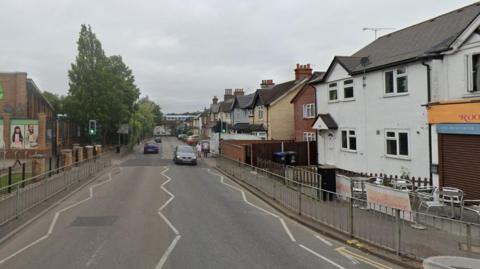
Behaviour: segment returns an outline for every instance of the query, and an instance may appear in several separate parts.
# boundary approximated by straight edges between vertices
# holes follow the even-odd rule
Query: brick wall
[[[316,132],[312,128],[315,118],[307,119],[303,118],[303,104],[315,103],[315,87],[308,85],[300,94],[296,99],[294,103],[295,133],[295,141],[303,141],[304,139],[303,133],[306,132]]]

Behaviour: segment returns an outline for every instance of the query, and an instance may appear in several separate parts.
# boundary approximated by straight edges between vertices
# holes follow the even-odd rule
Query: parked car
[[[195,145],[199,140],[199,136],[197,135],[192,135],[188,137],[186,141],[187,144],[190,145]]]
[[[174,156],[173,160],[175,164],[188,164],[197,165],[197,157],[192,147],[185,145],[178,145],[175,149]]]
[[[152,153],[157,154],[159,153],[159,148],[157,144],[155,143],[147,142],[144,146],[144,154]]]
[[[185,134],[180,134],[179,136],[178,134],[178,139],[182,141],[185,141],[187,139],[187,135]]]
[[[157,143],[161,143],[162,141],[161,137],[160,136],[156,136],[154,139],[155,142]]]

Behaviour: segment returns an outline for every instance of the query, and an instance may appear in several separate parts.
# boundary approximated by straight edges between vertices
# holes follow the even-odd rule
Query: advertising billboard
[[[16,119],[11,120],[10,133],[9,139],[11,139],[10,144],[12,149],[34,149],[38,148],[38,134],[39,130],[38,125],[38,120]]]

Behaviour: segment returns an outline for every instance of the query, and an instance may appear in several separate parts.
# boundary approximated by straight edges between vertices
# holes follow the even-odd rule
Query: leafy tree
[[[78,49],[78,54],[68,73],[69,77],[69,89],[68,94],[64,101],[64,107],[69,117],[83,127],[84,135],[86,134],[87,124],[90,119],[95,119],[101,127],[101,136],[105,144],[108,137],[116,136],[116,131],[119,124],[128,122],[134,111],[133,107],[139,96],[140,92],[135,84],[135,80],[131,70],[123,61],[121,56],[106,56],[101,44],[90,26],[81,25],[80,35],[77,43]]]
[[[43,95],[53,107],[55,111],[56,114],[63,114],[65,113],[64,106],[64,102],[65,96],[56,94],[51,92],[45,91],[44,90]]]

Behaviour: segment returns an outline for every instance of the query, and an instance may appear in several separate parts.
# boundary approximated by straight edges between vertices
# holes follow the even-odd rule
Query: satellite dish
[[[370,59],[369,61],[369,56],[365,56],[367,57],[362,57],[360,60],[360,64],[364,67],[369,66],[367,65],[371,64]]]

